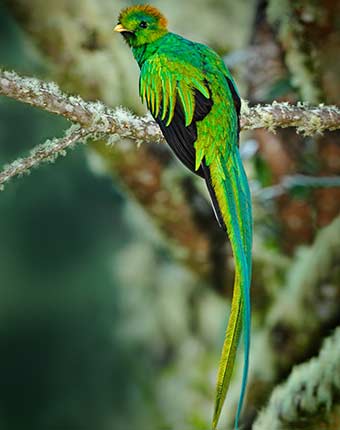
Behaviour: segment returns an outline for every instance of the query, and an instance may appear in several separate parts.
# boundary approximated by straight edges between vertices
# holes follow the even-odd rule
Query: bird
[[[231,308],[218,370],[212,428],[217,427],[230,383],[236,359],[237,350],[242,336],[244,347],[243,373],[238,404],[233,428],[238,429],[248,378],[251,318],[250,295],[252,256],[252,218],[251,197],[247,178],[240,155],[239,144],[241,99],[235,81],[219,55],[212,49],[205,45],[191,41],[168,30],[167,18],[156,8],[148,4],[130,6],[121,10],[115,30],[123,36],[140,68],[139,93],[160,128],[165,140],[177,158],[194,174],[205,180],[217,222],[229,237],[234,257],[235,275]]]

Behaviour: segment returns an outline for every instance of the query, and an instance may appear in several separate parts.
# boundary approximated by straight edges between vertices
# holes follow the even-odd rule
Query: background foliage
[[[29,176],[11,183],[0,196],[0,322],[0,424],[5,430],[18,428],[107,429],[208,429],[212,412],[216,367],[226,324],[233,273],[231,255],[223,234],[216,228],[203,187],[170,157],[166,149],[150,143],[139,150],[125,140],[109,151],[103,142],[94,142],[90,148],[78,148],[54,166],[46,165]],[[265,408],[256,428],[339,428],[339,409],[335,406],[340,384],[320,389],[321,394],[304,403],[304,394],[310,380],[318,390],[320,372],[325,371],[324,358],[308,372],[304,371],[290,382],[292,366],[317,357],[323,341],[340,322],[340,263],[339,188],[307,188],[303,182],[275,196],[275,189],[287,175],[303,174],[315,177],[339,175],[340,167],[338,132],[305,139],[289,129],[273,134],[263,129],[243,136],[243,151],[254,194],[255,226],[253,293],[253,333],[251,378],[243,425],[250,429],[260,409]],[[291,1],[242,1],[189,2],[178,7],[166,1],[156,2],[168,16],[172,30],[208,44],[224,56],[240,85],[242,96],[255,103],[278,100],[338,103],[340,94],[340,67],[336,60],[340,41],[340,26],[336,20],[337,2]],[[112,105],[123,104],[138,113],[144,112],[137,98],[137,68],[127,47],[111,30],[121,7],[133,2],[100,0],[66,1],[12,0],[0,6],[0,65],[25,74],[56,80],[65,90]],[[53,135],[60,135],[66,124],[64,120],[1,97],[0,102],[0,160],[1,166]],[[230,428],[239,388],[238,368],[221,427]],[[338,352],[330,341],[324,349],[334,359]],[[287,388],[275,396],[275,386],[288,380]],[[340,371],[335,366],[330,370],[335,380]],[[178,219],[170,211],[181,209]],[[265,406],[274,389],[274,398]]]

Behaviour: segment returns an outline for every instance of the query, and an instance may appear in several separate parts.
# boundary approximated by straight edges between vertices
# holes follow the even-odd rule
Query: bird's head
[[[148,5],[136,5],[138,6],[133,6],[123,9],[120,14],[118,19],[118,23],[114,29],[115,31],[120,32],[131,47],[136,47],[153,42],[161,37],[168,32],[167,27],[167,19],[161,14],[159,10],[152,6]]]

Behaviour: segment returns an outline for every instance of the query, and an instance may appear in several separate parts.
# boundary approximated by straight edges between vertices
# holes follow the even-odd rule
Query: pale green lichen
[[[250,110],[249,101],[245,99],[241,99],[241,115],[247,116],[248,115],[249,115]]]
[[[340,394],[340,328],[338,328],[331,337],[324,342],[323,347],[318,357],[314,358],[307,363],[294,368],[287,382],[275,389],[267,406],[260,414],[253,426],[254,430],[285,430],[288,428],[299,428],[302,426],[311,430],[318,430],[319,426],[317,418],[322,418],[328,415],[333,407],[337,405],[337,399]]]
[[[311,135],[315,135],[319,134],[320,136],[323,132],[322,123],[320,117],[315,114],[314,115],[310,115],[307,123],[302,126],[298,126],[297,129],[297,133],[300,133],[306,136]]]

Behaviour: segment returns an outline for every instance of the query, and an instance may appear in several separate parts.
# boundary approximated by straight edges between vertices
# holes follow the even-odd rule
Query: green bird
[[[115,31],[120,33],[129,45],[140,68],[139,92],[142,100],[147,106],[161,130],[165,139],[174,153],[188,169],[205,180],[209,192],[216,217],[220,225],[228,234],[232,247],[235,264],[235,277],[231,309],[219,366],[217,381],[215,405],[212,426],[216,428],[229,386],[235,361],[238,344],[242,333],[244,341],[244,358],[243,377],[235,424],[237,430],[246,389],[248,372],[251,316],[250,307],[251,260],[252,248],[252,223],[251,200],[248,182],[241,160],[238,146],[240,126],[239,122],[241,102],[234,80],[220,57],[210,48],[202,44],[196,43],[168,31],[166,18],[155,8],[149,5],[139,5],[126,8],[121,11]]]

